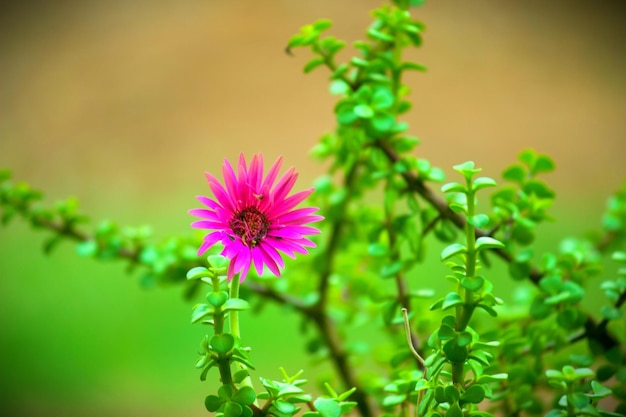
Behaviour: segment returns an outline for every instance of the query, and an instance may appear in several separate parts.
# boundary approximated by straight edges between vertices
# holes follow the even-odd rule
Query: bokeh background
[[[283,52],[288,38],[302,26],[324,16],[336,22],[330,33],[349,42],[361,38],[379,1],[284,0],[280,1],[111,1],[26,1],[3,5],[0,23],[0,167],[12,169],[15,178],[45,190],[47,203],[73,195],[94,221],[110,218],[127,225],[152,224],[156,237],[190,234],[187,210],[195,205],[194,195],[209,193],[202,172],[218,170],[223,158],[263,151],[269,160],[281,155],[301,172],[299,187],[307,187],[325,168],[306,154],[321,134],[333,128],[333,99],[327,91],[327,74],[323,69],[306,76],[300,71],[310,54],[299,49],[292,58]],[[558,169],[546,179],[559,193],[554,211],[561,221],[545,227],[544,246],[554,245],[562,234],[577,235],[598,225],[606,195],[618,188],[626,175],[626,28],[621,1],[590,2],[557,0],[444,2],[431,0],[414,14],[427,25],[424,46],[409,55],[429,68],[429,72],[407,76],[415,108],[406,118],[413,134],[423,139],[417,153],[449,172],[451,165],[472,159],[494,178],[527,146],[554,157]],[[65,244],[49,258],[40,253],[44,237],[18,220],[0,230],[0,414],[10,416],[204,416],[202,402],[211,385],[200,382],[193,364],[203,329],[189,324],[190,303],[183,300],[181,288],[141,289],[136,276],[126,275],[121,264],[102,264],[75,257],[73,245]],[[244,322],[244,331],[254,343],[259,374],[279,378],[279,364],[293,371],[302,367],[303,342],[297,336],[295,320],[271,307],[262,318]],[[309,377],[325,372],[323,367],[311,367]],[[280,334],[267,331],[282,327]]]

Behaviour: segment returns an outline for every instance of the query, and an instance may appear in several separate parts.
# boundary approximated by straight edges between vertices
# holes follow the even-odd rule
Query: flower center
[[[264,214],[254,207],[248,207],[235,214],[229,224],[234,233],[242,239],[244,245],[254,248],[258,243],[262,239],[267,235],[269,224],[267,218]]]

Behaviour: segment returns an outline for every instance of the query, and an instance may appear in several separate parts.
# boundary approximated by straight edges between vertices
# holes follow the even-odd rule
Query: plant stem
[[[233,310],[229,313],[229,317],[230,333],[237,338],[241,339],[240,333],[239,318],[238,311]],[[231,299],[235,299],[239,298],[239,294],[240,282],[238,276],[232,279],[230,283],[229,298]]]
[[[467,220],[473,217],[475,213],[475,197],[471,182],[471,178],[467,178],[466,182],[467,194],[466,192],[467,216],[464,227],[466,239],[465,272],[465,277],[474,277],[476,272],[476,238],[474,226]],[[459,293],[464,293],[464,303],[456,306],[456,332],[464,332],[473,314],[474,307],[473,292],[462,286],[459,281],[458,290]],[[452,364],[452,375],[453,383],[462,388],[465,377],[464,372],[464,362],[456,362]]]

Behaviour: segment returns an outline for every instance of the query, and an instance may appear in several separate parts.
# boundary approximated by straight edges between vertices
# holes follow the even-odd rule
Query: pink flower
[[[221,254],[230,259],[227,275],[229,280],[236,274],[240,272],[240,281],[244,280],[252,263],[258,274],[262,274],[266,265],[276,276],[280,276],[280,268],[284,268],[284,261],[279,251],[293,258],[296,253],[307,254],[307,247],[316,247],[314,243],[304,236],[321,233],[318,229],[305,225],[322,220],[322,216],[313,214],[319,209],[315,207],[294,208],[313,192],[312,188],[288,196],[297,178],[297,174],[292,167],[276,181],[283,158],[277,158],[264,179],[263,154],[254,155],[248,168],[244,155],[240,154],[237,174],[227,159],[222,166],[225,187],[211,173],[205,173],[215,200],[202,196],[197,196],[198,200],[208,208],[191,209],[189,213],[202,219],[191,223],[194,228],[213,230],[205,236],[203,242],[198,251],[199,256],[219,241],[224,247]]]

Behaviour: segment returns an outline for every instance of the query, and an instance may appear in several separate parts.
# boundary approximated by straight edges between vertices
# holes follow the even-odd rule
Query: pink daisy
[[[294,208],[313,192],[312,188],[288,196],[297,178],[297,174],[292,167],[276,182],[283,158],[276,159],[264,179],[263,154],[254,155],[248,168],[244,155],[240,154],[237,174],[227,159],[223,162],[222,170],[225,187],[210,173],[205,173],[215,200],[202,196],[197,196],[198,200],[208,208],[191,209],[189,213],[202,219],[191,223],[194,228],[213,230],[205,236],[202,244],[199,248],[198,255],[205,253],[210,247],[219,242],[225,247],[221,254],[230,259],[227,275],[229,280],[236,274],[240,272],[240,281],[244,280],[252,263],[259,275],[263,273],[264,265],[277,276],[280,276],[280,269],[285,267],[280,251],[294,259],[296,253],[307,254],[307,247],[316,247],[314,243],[304,236],[321,233],[318,229],[305,225],[322,220],[322,216],[313,214],[319,209],[315,207]]]

